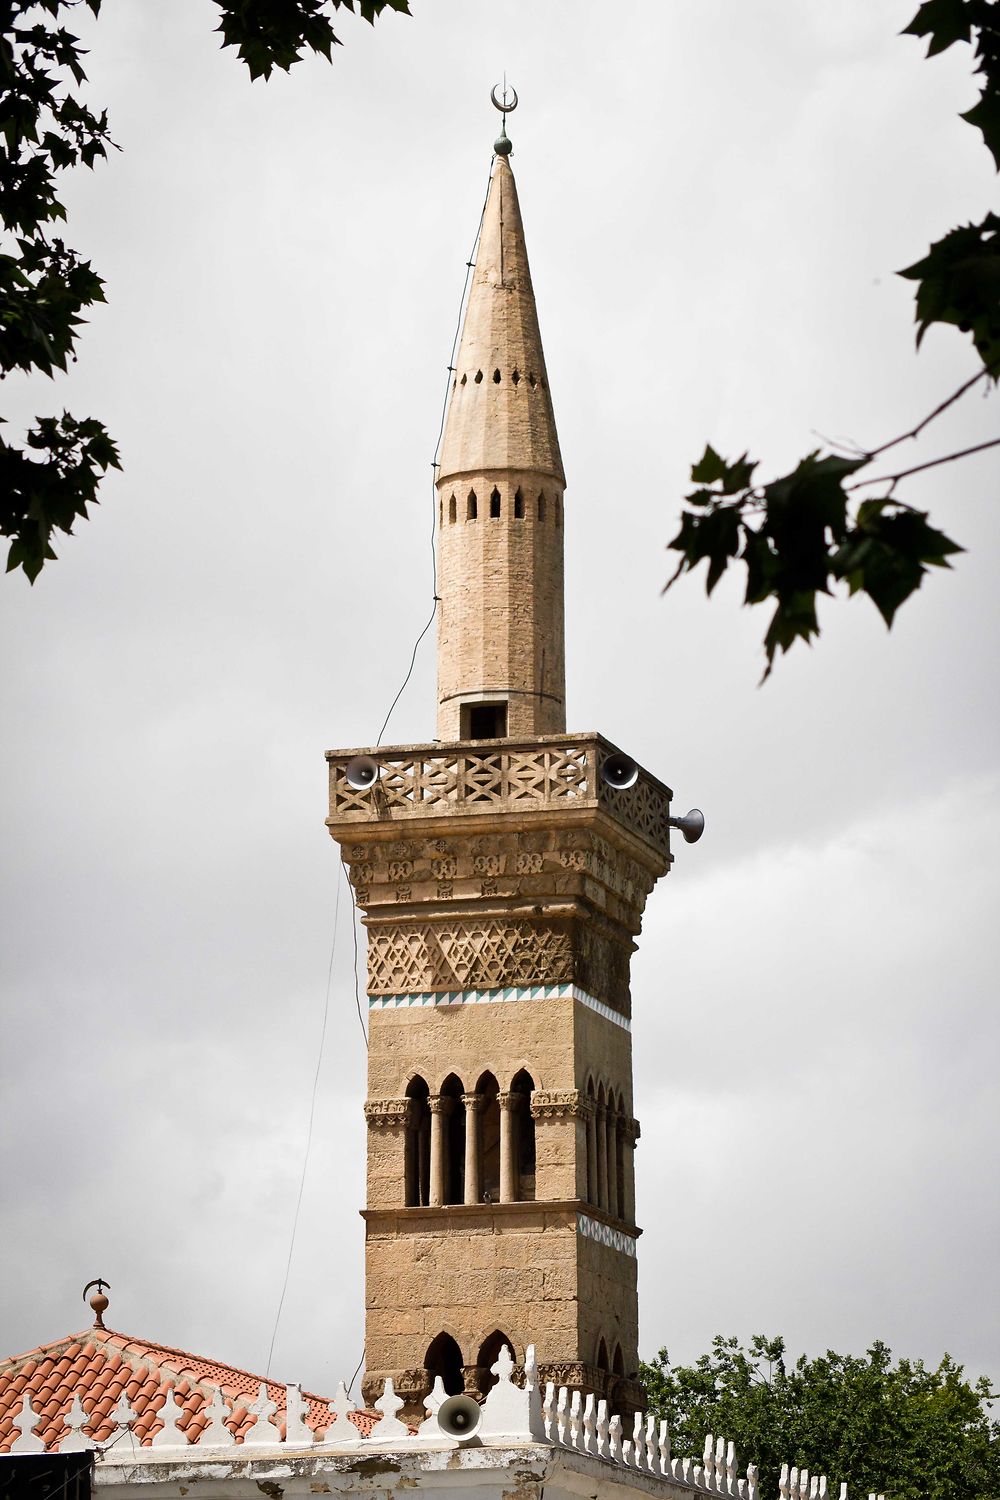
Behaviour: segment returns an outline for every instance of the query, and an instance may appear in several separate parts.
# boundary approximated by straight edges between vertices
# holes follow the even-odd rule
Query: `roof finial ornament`
[[[506,114],[516,109],[518,102],[518,96],[512,85],[508,87],[505,75],[500,99],[497,95],[498,91],[496,85],[491,91],[491,100],[495,108],[502,112],[503,119],[501,133],[494,144],[494,150],[496,155],[504,157],[509,156],[512,150],[512,144],[506,133]]]
[[[98,1289],[89,1300],[89,1304],[95,1314],[95,1321],[93,1327],[97,1329],[104,1329],[103,1314],[109,1305],[109,1299],[104,1293],[104,1287],[110,1288],[110,1283],[99,1277],[86,1285],[83,1291],[83,1300],[87,1301],[87,1294],[93,1286]]]

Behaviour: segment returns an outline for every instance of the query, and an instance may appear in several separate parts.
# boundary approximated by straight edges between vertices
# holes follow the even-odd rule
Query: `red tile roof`
[[[208,1423],[206,1411],[218,1387],[233,1411],[226,1422],[240,1443],[255,1420],[248,1407],[256,1401],[262,1377],[212,1360],[105,1329],[92,1328],[0,1362],[0,1453],[7,1452],[20,1433],[12,1420],[20,1413],[24,1396],[30,1396],[32,1408],[42,1418],[34,1432],[53,1450],[68,1433],[63,1420],[77,1391],[90,1416],[86,1434],[99,1443],[108,1439],[116,1427],[111,1414],[123,1390],[137,1416],[133,1429],[141,1443],[147,1444],[162,1425],[158,1414],[168,1385],[172,1385],[177,1403],[184,1409],[177,1426],[194,1442]],[[303,1391],[306,1425],[321,1433],[333,1422],[326,1399]],[[285,1433],[285,1387],[267,1380],[268,1396],[278,1407],[271,1420]],[[359,1409],[351,1417],[362,1437],[368,1435],[379,1416]]]

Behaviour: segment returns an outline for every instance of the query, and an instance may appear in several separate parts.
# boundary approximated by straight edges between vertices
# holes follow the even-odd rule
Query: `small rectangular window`
[[[462,737],[472,739],[496,739],[505,737],[507,733],[507,703],[488,703],[463,705],[462,712]]]

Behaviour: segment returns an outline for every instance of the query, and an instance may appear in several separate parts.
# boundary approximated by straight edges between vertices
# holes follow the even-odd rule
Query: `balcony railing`
[[[328,752],[330,783],[330,828],[382,820],[392,822],[440,816],[494,814],[501,809],[529,813],[566,809],[601,808],[665,857],[669,850],[669,788],[641,768],[632,786],[613,786],[601,774],[610,757],[622,754],[599,734],[552,736],[531,740],[472,741],[446,745],[430,744]],[[348,780],[348,765],[359,756],[370,756],[378,766],[378,779],[367,789],[354,788]]]

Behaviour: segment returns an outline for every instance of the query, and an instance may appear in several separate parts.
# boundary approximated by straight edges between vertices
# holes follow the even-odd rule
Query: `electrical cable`
[[[429,617],[415,640],[408,668],[403,681],[388,710],[376,741],[376,748],[380,746],[392,714],[408,684],[412,675],[419,646],[433,623],[439,598],[437,594],[437,563],[435,542],[437,506],[436,482],[440,448],[443,437],[451,382],[447,380],[441,411],[439,427],[432,464],[431,521],[430,541],[432,562],[432,607]],[[447,370],[448,375],[455,375],[455,361],[469,289],[489,194],[489,184],[492,177],[493,163],[491,158],[487,187],[470,256],[466,263],[466,273]]]
[[[316,1101],[328,1019],[334,960],[336,948],[341,892],[341,886],[338,881],[336,897],[332,939],[320,1038],[312,1087],[306,1142],[298,1193],[294,1214],[286,1266],[270,1344],[265,1372],[265,1380],[269,1375],[279,1323],[288,1284],[312,1141]]]
[[[363,1344],[362,1353],[351,1379],[347,1387],[347,1392],[350,1397],[351,1391],[364,1362],[365,1354],[365,1347]]]

